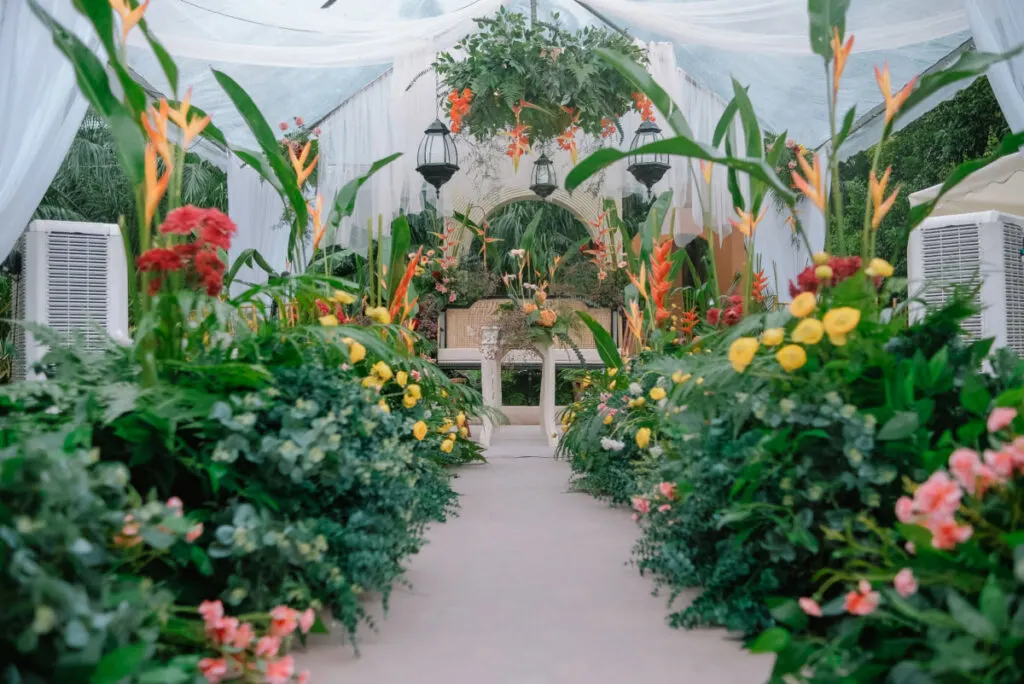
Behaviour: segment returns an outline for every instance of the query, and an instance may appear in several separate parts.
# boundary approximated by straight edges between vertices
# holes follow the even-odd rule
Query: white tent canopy
[[[1024,217],[1024,155],[1014,154],[1005,157],[972,174],[956,187],[940,199],[931,216],[944,216],[983,211],[993,210]],[[912,193],[908,198],[913,207],[935,199],[939,194],[941,184]]]

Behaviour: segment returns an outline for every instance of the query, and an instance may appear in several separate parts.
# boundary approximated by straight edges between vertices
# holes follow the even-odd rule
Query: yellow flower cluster
[[[638,398],[632,399],[628,402],[628,407],[631,409],[640,408],[644,406],[646,401],[644,397],[636,397]]]
[[[342,341],[347,347],[349,360],[353,363],[357,363],[366,358],[366,350],[365,346],[348,337],[342,339]]]
[[[417,384],[409,384],[405,389],[403,399],[403,405],[407,408],[413,408],[422,397],[421,387]]]
[[[389,324],[393,321],[390,313],[386,307],[368,307],[365,311],[365,315],[375,322],[381,324]]]
[[[363,379],[362,384],[363,388],[374,388],[378,389],[382,388],[385,383],[393,377],[393,373],[390,367],[383,361],[379,361],[372,366],[370,374]]]

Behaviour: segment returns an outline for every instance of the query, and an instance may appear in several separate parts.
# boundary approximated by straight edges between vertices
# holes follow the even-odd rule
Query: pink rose
[[[914,495],[914,503],[916,512],[928,516],[951,516],[959,507],[963,492],[960,486],[955,482],[943,471],[937,471],[931,475],[927,481],[919,486]]]
[[[659,506],[658,509],[659,512],[666,512],[671,510],[671,505],[666,503]]]
[[[451,292],[449,296],[449,302],[455,302],[456,300],[456,294],[455,292]]]
[[[1012,477],[1014,471],[1015,465],[1014,455],[1008,450],[994,451],[986,449],[984,457],[986,465],[993,471],[995,475],[1001,479],[1008,479]]]
[[[899,521],[903,523],[909,523],[913,522],[915,518],[913,501],[909,497],[903,496],[898,499],[895,508],[895,513]]]
[[[632,497],[632,506],[638,513],[643,514],[649,513],[651,505],[649,500],[643,497]]]
[[[298,116],[294,118],[295,124],[300,127],[304,125],[304,121],[302,117]]]
[[[282,658],[276,661],[268,663],[265,678],[266,684],[288,684],[294,673],[294,658],[290,655]]]
[[[206,624],[206,634],[215,645],[223,645],[231,643],[234,641],[239,624],[239,619],[232,617],[223,617],[213,622]]]
[[[670,499],[674,499],[675,497],[677,486],[675,482],[661,482],[658,486],[660,494],[666,498]]]
[[[313,134],[318,137],[321,136],[322,132],[320,127],[316,127],[313,131]]]
[[[822,617],[822,611],[818,602],[811,598],[807,597],[801,597],[798,601],[800,608],[808,615],[814,617]]]
[[[996,432],[1011,425],[1017,414],[1017,410],[1012,408],[995,408],[990,414],[987,421],[987,428],[989,432]]]
[[[905,568],[898,572],[894,579],[893,583],[896,590],[902,597],[906,598],[916,593],[918,589],[918,585],[911,569]]]
[[[226,661],[222,659],[205,658],[199,661],[198,666],[199,670],[210,684],[217,684],[228,674],[228,669]]]
[[[287,131],[289,127],[287,123],[283,121],[279,123],[279,129],[282,131]]]
[[[926,526],[932,533],[932,546],[937,549],[944,550],[954,549],[957,544],[967,541],[973,535],[973,528],[969,525],[959,526],[952,518],[944,520],[937,520],[929,521]]]
[[[186,536],[186,540],[188,543],[192,543],[202,536],[204,528],[202,523],[198,523],[187,532]]]
[[[270,613],[271,621],[270,632],[271,636],[286,636],[295,631],[297,624],[298,612],[284,605],[276,606]]]
[[[243,623],[238,627],[231,645],[238,649],[244,649],[248,648],[254,639],[255,635],[252,625],[249,623]]]
[[[299,618],[299,628],[302,634],[307,634],[310,630],[315,622],[316,616],[315,611],[311,608],[309,608],[301,614]]]
[[[870,583],[865,580],[861,580],[858,586],[858,590],[849,592],[845,598],[845,608],[850,614],[863,616],[874,612],[878,607],[880,600],[880,594],[872,590]]]
[[[978,469],[981,465],[981,461],[976,451],[965,448],[959,448],[952,453],[949,459],[949,469],[960,484],[969,494],[973,494],[975,490]]]
[[[263,658],[271,658],[277,656],[280,646],[280,638],[273,636],[266,636],[259,639],[255,650],[256,656]]]
[[[183,509],[183,503],[181,499],[177,496],[173,496],[166,501],[166,506],[175,512],[176,517],[181,517]]]
[[[224,613],[223,603],[219,600],[214,601],[205,601],[200,604],[198,608],[198,612],[203,618],[205,623],[209,625],[222,618]]]

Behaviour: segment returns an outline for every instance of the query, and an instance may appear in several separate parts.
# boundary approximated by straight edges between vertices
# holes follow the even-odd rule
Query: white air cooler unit
[[[1020,355],[1024,355],[1024,266],[1021,254],[1024,243],[1024,218],[994,211],[988,211],[928,218],[911,233],[908,248],[909,293],[934,306],[943,304],[950,296],[951,285],[961,285],[967,287],[980,283],[981,287],[976,300],[982,309],[981,313],[966,320],[963,326],[973,339],[995,338],[995,347],[1008,347]],[[923,315],[923,305],[917,304],[911,312],[915,318]]]
[[[127,285],[127,268],[122,238],[117,225],[56,221],[33,221],[20,239],[17,249],[21,250],[21,272],[17,290],[15,319],[44,325],[64,335],[82,333],[85,349],[101,348],[103,331],[125,334],[129,328]],[[15,331],[16,358],[13,371],[15,380],[23,380],[31,374],[31,367],[45,355],[45,348],[20,326]]]

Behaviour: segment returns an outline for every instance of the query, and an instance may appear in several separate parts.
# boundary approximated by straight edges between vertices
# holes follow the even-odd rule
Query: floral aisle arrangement
[[[438,75],[451,90],[446,102],[453,132],[464,132],[483,142],[497,135],[510,135],[510,156],[516,159],[533,143],[556,141],[559,147],[575,157],[578,131],[592,136],[622,134],[618,119],[631,108],[635,89],[613,68],[597,56],[595,49],[607,48],[644,61],[646,56],[631,40],[617,33],[594,27],[586,27],[574,33],[565,31],[559,24],[557,14],[549,21],[532,23],[524,15],[501,8],[494,17],[478,20],[478,31],[462,40],[454,49],[466,52],[466,59],[456,59],[451,53],[441,53],[434,65]]]
[[[277,277],[231,298],[226,290],[240,264],[228,268],[227,253],[233,238],[245,229],[215,210],[181,205],[179,169],[183,152],[174,141],[202,135],[222,140],[213,122],[189,100],[151,102],[121,61],[124,42],[132,30],[143,34],[177,92],[177,69],[145,25],[146,4],[119,0],[83,0],[75,5],[94,26],[110,68],[38,6],[31,5],[76,69],[83,92],[115,132],[120,156],[139,197],[140,215],[122,220],[122,231],[139,231],[141,250],[129,281],[136,327],[93,353],[43,327],[32,332],[51,349],[40,367],[47,382],[14,384],[0,393],[0,586],[0,614],[9,626],[0,637],[6,676],[16,681],[306,682],[289,649],[326,625],[321,616],[329,612],[353,636],[366,614],[366,597],[386,600],[408,557],[422,547],[425,526],[453,514],[457,502],[444,465],[480,459],[480,449],[468,439],[467,419],[482,408],[480,398],[416,356],[416,295],[410,284],[421,255],[410,259],[401,226],[394,232],[389,262],[378,253],[363,285],[317,272]],[[289,259],[301,264],[309,222],[320,238],[348,212],[362,178],[341,189],[328,214],[321,199],[307,206],[301,191],[318,163],[308,147],[283,149],[270,126],[238,85],[220,73],[218,79],[259,142],[260,151],[234,150],[241,160],[264,174],[294,211]],[[114,96],[110,78],[117,78],[122,99]]]
[[[669,619],[674,626],[723,625],[752,637],[751,650],[778,654],[773,682],[908,682],[1015,681],[1020,678],[1019,579],[1014,570],[1019,560],[1017,420],[1024,369],[1018,357],[963,334],[963,322],[978,311],[970,292],[955,293],[911,322],[905,305],[886,309],[899,283],[891,282],[892,266],[874,256],[875,232],[897,195],[875,159],[858,255],[818,254],[790,287],[792,303],[783,311],[755,307],[760,280],[750,257],[727,306],[706,311],[688,338],[659,332],[655,305],[626,311],[640,344],[623,360],[610,340],[604,340],[606,373],[591,375],[591,385],[566,413],[560,453],[571,461],[578,485],[633,508],[642,535],[635,548],[636,565],[673,599],[688,586],[701,589],[696,599]],[[752,238],[769,191],[791,211],[796,235],[802,236],[800,211],[824,211],[831,231],[842,231],[842,196],[826,194],[822,161],[797,149],[794,170],[784,160],[782,144],[766,149],[747,95],[739,85],[719,132],[738,116],[749,136],[745,157],[722,155],[716,147],[694,141],[682,116],[669,117],[675,135],[658,149],[728,166],[730,176],[750,175],[750,201],[737,194],[735,228]],[[927,75],[897,91],[886,69],[875,70],[885,107],[884,142],[902,113],[949,82],[981,72],[1008,55],[970,54],[948,71]],[[844,36],[845,16],[835,3],[811,6],[811,45],[827,64],[830,118],[838,123],[835,101],[854,38]],[[604,55],[663,111],[673,111],[667,96],[636,63],[619,55]],[[603,149],[581,162],[565,181],[570,189],[623,154]],[[991,159],[964,163],[942,187],[945,193],[970,172],[1021,146],[1024,136],[1010,135]],[[932,204],[913,209],[910,229],[927,216]],[[841,145],[848,129],[836,125],[832,149]]]

